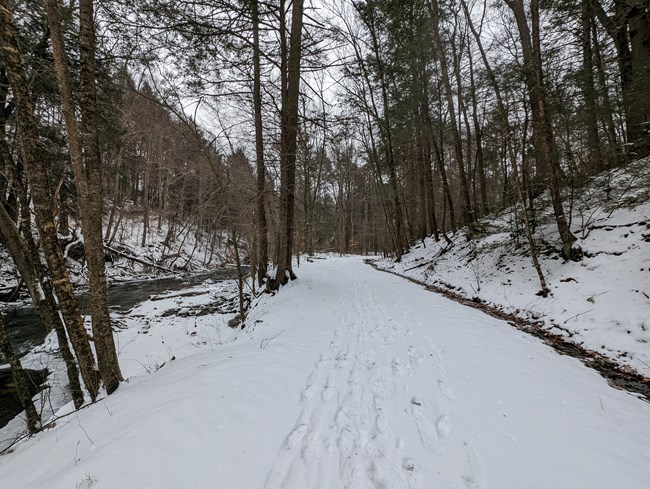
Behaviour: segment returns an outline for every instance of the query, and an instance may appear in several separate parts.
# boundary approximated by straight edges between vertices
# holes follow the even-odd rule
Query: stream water
[[[108,292],[110,309],[121,311],[127,311],[137,304],[147,300],[150,296],[162,293],[166,291],[176,291],[200,284],[207,280],[220,281],[236,278],[236,268],[225,268],[212,272],[184,277],[175,277],[147,280],[122,282],[109,286]],[[4,318],[14,349],[22,356],[43,342],[48,333],[32,306],[12,307],[3,305]],[[0,354],[0,373],[0,428],[22,410],[13,390],[10,372],[4,357]],[[90,314],[90,302],[87,293],[82,292],[79,296],[83,314]]]

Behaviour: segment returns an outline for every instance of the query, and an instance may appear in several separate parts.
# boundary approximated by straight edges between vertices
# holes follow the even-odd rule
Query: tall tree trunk
[[[591,9],[589,0],[582,0],[582,14],[581,19],[582,25],[581,40],[582,44],[583,66],[582,88],[585,104],[584,121],[587,134],[587,139],[588,151],[590,162],[590,170],[598,172],[604,170],[604,164],[601,150],[600,139],[598,129],[598,122],[596,100],[596,93],[593,70],[593,53],[591,39],[591,35],[593,20],[593,13]]]
[[[261,74],[261,56],[259,34],[259,5],[258,0],[251,0],[253,31],[253,61],[254,65],[253,88],[253,98],[255,129],[256,161],[256,213],[257,235],[257,276],[260,287],[266,277],[268,262],[268,229],[265,204],[266,186],[266,175],[264,157],[264,149],[262,115]]]
[[[84,152],[89,194],[88,228],[86,237],[86,254],[88,262],[92,315],[93,335],[100,373],[108,394],[112,393],[123,379],[118,359],[112,331],[108,302],[104,251],[102,236],[103,195],[102,184],[102,166],[98,135],[96,78],[95,67],[95,32],[93,0],[79,0],[80,14],[80,107],[82,123]]]
[[[505,0],[507,4],[514,13],[520,36],[520,40],[525,64],[525,77],[533,118],[533,136],[535,141],[536,159],[539,168],[546,173],[554,213],[562,245],[563,254],[566,259],[575,258],[577,250],[573,250],[573,243],[577,240],[570,230],[564,211],[562,199],[560,192],[560,169],[558,153],[554,140],[553,130],[548,109],[547,97],[542,68],[541,49],[539,30],[539,5],[538,0],[532,0],[530,4],[532,31],[529,27],[525,12],[523,0]]]
[[[474,211],[471,202],[468,183],[463,159],[462,142],[454,103],[449,71],[443,42],[440,33],[440,16],[438,0],[429,0],[429,9],[432,20],[432,30],[434,41],[436,47],[447,104],[447,108],[450,116],[450,125],[454,142],[454,153],[459,173],[463,206],[462,213],[464,224],[469,224],[475,220]]]
[[[529,246],[529,250],[532,263],[538,277],[540,284],[540,294],[544,296],[548,295],[549,291],[541,266],[538,259],[537,247],[533,235],[533,226],[529,217],[529,213],[526,204],[525,193],[519,176],[518,165],[516,155],[513,147],[512,136],[508,115],[497,80],[482,44],[479,33],[475,29],[469,10],[466,4],[465,0],[460,0],[467,19],[468,25],[474,37],[478,47],[486,70],[487,76],[495,93],[497,104],[497,108],[505,131],[506,145],[506,150],[511,162],[513,170],[516,190],[519,203],[522,208],[522,213],[525,233]]]
[[[600,113],[605,127],[610,151],[610,155],[606,159],[606,163],[610,166],[610,159],[617,165],[625,161],[624,153],[619,142],[614,121],[614,112],[609,94],[603,62],[600,50],[600,43],[598,37],[598,29],[595,23],[592,23],[592,45],[595,62],[598,81],[598,94],[601,99],[600,108]]]
[[[650,7],[647,0],[617,0],[613,2],[614,14],[608,15],[602,4],[602,0],[589,0],[595,14],[613,41],[617,52],[617,59],[621,83],[624,116],[628,141],[632,146],[633,156],[640,158],[650,154]]]
[[[295,174],[297,139],[301,60],[302,50],[302,32],[304,0],[294,0],[292,8],[292,21],[286,65],[286,87],[283,83],[283,92],[281,114],[281,130],[280,153],[281,181],[279,225],[280,223],[278,266],[275,280],[278,285],[285,285],[289,278],[295,278],[291,262],[293,251],[295,192]],[[287,28],[281,25],[281,29]]]
[[[81,137],[75,116],[70,72],[59,17],[59,0],[46,0],[48,18],[53,48],[55,67],[70,150],[72,165],[79,197],[79,210],[84,236],[84,247],[88,264],[93,336],[100,374],[108,394],[116,390],[122,378],[112,333],[106,287],[105,262],[102,235],[102,182],[101,159],[97,134],[97,108],[94,60],[94,24],[92,0],[80,0],[80,109],[84,133]]]
[[[14,96],[21,151],[31,185],[33,206],[42,246],[53,280],[53,285],[66,326],[78,360],[81,374],[93,402],[99,391],[94,359],[80,311],[58,242],[52,209],[52,199],[50,195],[46,168],[39,140],[38,127],[18,44],[10,0],[0,0],[0,48]]]
[[[476,150],[476,169],[479,178],[481,210],[483,215],[488,214],[489,210],[487,195],[487,187],[485,171],[482,136],[482,130],[481,123],[479,119],[478,108],[478,102],[476,94],[476,88],[473,61],[473,57],[470,49],[468,53],[470,74],[470,85],[472,104],[472,116],[474,127]]]

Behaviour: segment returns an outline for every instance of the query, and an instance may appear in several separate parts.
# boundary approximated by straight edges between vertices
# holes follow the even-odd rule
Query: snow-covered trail
[[[504,323],[436,295],[398,277],[376,271],[355,257],[308,262],[299,269],[299,280],[282,289],[278,296],[265,298],[250,314],[248,327],[236,342],[175,362],[152,375],[124,384],[113,396],[75,415],[68,423],[19,446],[17,452],[0,458],[0,489],[93,487],[98,488],[176,488],[180,487],[262,489],[416,489],[647,488],[650,477],[650,405],[626,393],[610,388],[598,374]]]
[[[444,444],[452,429],[449,405],[453,395],[447,386],[439,352],[430,340],[420,337],[414,342],[414,328],[422,329],[422,323],[405,308],[401,309],[400,317],[394,318],[383,304],[396,311],[400,298],[385,291],[379,298],[380,288],[370,282],[374,277],[348,275],[349,271],[336,266],[332,271],[330,279],[341,285],[332,304],[331,321],[334,327],[332,339],[313,365],[300,396],[300,414],[280,449],[265,486],[269,489],[306,488],[423,487],[424,479],[419,462],[407,455],[419,446],[434,453],[442,454]],[[405,439],[413,436],[416,431],[417,439],[414,447],[407,448]]]
[[[327,289],[337,291],[325,300],[331,301],[330,327],[333,339],[320,354],[308,376],[300,397],[301,411],[278,452],[265,486],[269,489],[312,488],[407,488],[450,487],[478,488],[499,487],[615,487],[628,475],[640,487],[646,486],[650,472],[650,410],[647,404],[607,387],[599,376],[570,358],[558,356],[554,351],[503,323],[408,284],[401,279],[380,274],[356,261],[346,259],[317,264],[330,272]],[[628,420],[628,408],[639,414],[636,421]],[[309,287],[317,293],[321,285],[309,279]]]

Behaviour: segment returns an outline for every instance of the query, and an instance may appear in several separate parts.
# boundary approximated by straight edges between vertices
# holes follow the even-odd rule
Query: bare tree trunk
[[[538,277],[540,284],[540,294],[544,296],[548,295],[549,291],[541,266],[539,262],[536,244],[533,235],[533,228],[530,221],[526,203],[525,194],[522,189],[515,152],[513,148],[510,125],[508,119],[508,115],[495,74],[492,69],[481,41],[480,36],[473,24],[470,13],[467,7],[465,0],[461,0],[461,4],[465,13],[469,28],[474,36],[478,47],[486,70],[487,76],[493,87],[496,97],[498,111],[505,131],[507,152],[510,157],[514,175],[515,185],[519,202],[522,208],[522,212],[526,237],[529,245],[529,249],[531,260]]]
[[[98,383],[94,359],[78,305],[58,241],[52,211],[52,200],[49,191],[47,174],[39,141],[38,127],[34,114],[34,108],[18,46],[11,7],[9,0],[0,0],[0,46],[8,76],[14,95],[21,150],[31,184],[33,205],[43,249],[53,280],[53,285],[79,364],[81,375],[93,402],[97,397]]]
[[[292,8],[292,15],[291,30],[286,65],[286,86],[283,82],[283,92],[281,114],[281,131],[280,154],[281,182],[279,223],[280,227],[278,247],[278,266],[275,280],[278,286],[286,284],[289,278],[295,278],[291,263],[293,250],[295,191],[295,164],[296,160],[299,98],[301,57],[302,53],[302,29],[304,0],[294,0]],[[281,31],[286,29],[286,25],[281,25]],[[284,1],[280,4],[284,10]]]
[[[590,171],[595,172],[602,171],[605,167],[603,160],[598,129],[598,123],[596,101],[596,94],[593,70],[593,53],[591,39],[591,33],[593,21],[593,13],[591,9],[589,0],[582,0],[582,30],[581,34],[583,62],[583,69],[582,86],[585,105],[584,121],[587,133],[587,138],[588,152],[590,159]]]
[[[256,212],[257,234],[257,274],[258,284],[261,286],[266,277],[269,258],[268,251],[268,226],[266,216],[265,196],[266,192],[266,175],[264,157],[264,149],[262,115],[261,72],[261,57],[259,35],[259,7],[258,0],[251,0],[253,31],[253,60],[254,64],[253,97],[255,128],[256,160]]]
[[[433,129],[431,126],[431,131],[432,135],[431,140],[436,157],[437,164],[441,178],[441,181],[443,189],[445,208],[443,215],[443,229],[444,231],[445,215],[448,209],[449,212],[451,229],[455,231],[457,226],[456,225],[455,214],[454,210],[453,199],[448,181],[444,160],[444,156],[442,146],[442,137],[441,135],[439,144],[433,134]]]
[[[79,196],[79,209],[84,235],[85,252],[88,263],[93,335],[100,373],[108,395],[116,390],[122,378],[112,333],[106,288],[105,259],[102,236],[102,183],[101,160],[97,135],[97,109],[94,61],[94,24],[92,0],[80,0],[80,76],[81,80],[80,105],[84,134],[82,139],[74,113],[71,79],[59,17],[59,8],[58,0],[47,0],[47,10],[58,82],[75,180]]]
[[[607,85],[606,76],[603,64],[598,37],[598,27],[592,22],[592,45],[595,58],[598,83],[598,93],[601,99],[600,113],[605,127],[610,151],[610,156],[604,160],[608,166],[611,159],[617,164],[622,163],[625,159],[625,155],[620,146],[613,117],[613,109]]]
[[[474,211],[471,202],[463,157],[462,142],[458,126],[458,122],[454,103],[449,71],[443,43],[440,33],[440,17],[438,0],[429,0],[429,8],[432,20],[432,31],[435,45],[438,52],[438,59],[441,71],[441,75],[446,97],[448,110],[450,117],[450,124],[454,141],[454,151],[456,162],[458,167],[463,201],[463,223],[468,224],[475,220]]]
[[[623,102],[623,108],[628,142],[632,144],[634,156],[639,158],[650,155],[650,7],[647,0],[616,0],[613,4],[614,10],[609,16],[603,7],[601,0],[589,0],[594,12],[613,41],[617,52],[617,59],[621,81],[621,87]]]
[[[145,161],[144,165],[143,186],[142,204],[143,208],[143,231],[141,239],[141,246],[145,248],[149,227],[149,180],[150,176],[148,167],[149,167],[148,161]]]
[[[507,4],[513,11],[519,31],[522,50],[526,67],[526,80],[533,118],[533,136],[535,140],[536,160],[539,166],[546,174],[556,221],[562,244],[563,254],[567,260],[576,257],[577,250],[573,250],[573,243],[577,240],[570,230],[564,211],[562,199],[560,192],[560,175],[561,171],[548,108],[547,97],[542,70],[541,49],[539,34],[539,5],[538,0],[532,0],[530,4],[532,31],[532,36],[525,13],[523,0],[505,0]]]
[[[7,332],[2,314],[0,314],[0,350],[10,365],[13,379],[19,399],[25,411],[26,415],[27,426],[30,433],[34,433],[40,429],[40,417],[35,407],[30,393],[29,384],[30,380],[27,374],[23,369],[21,363],[10,342],[9,336]]]
[[[476,153],[476,169],[479,178],[480,192],[480,198],[482,214],[485,215],[489,213],[489,208],[487,196],[487,187],[485,170],[482,137],[482,130],[478,112],[478,103],[476,93],[476,89],[472,54],[470,50],[468,54],[469,62],[472,105],[472,115],[475,135]]]
[[[48,328],[56,331],[60,351],[65,363],[69,384],[75,407],[79,408],[83,403],[83,394],[79,380],[79,373],[68,345],[68,340],[64,325],[58,313],[50,282],[47,278],[39,259],[35,244],[32,239],[22,239],[19,232],[4,207],[0,206],[0,232],[21,276],[28,288],[34,307],[42,322]]]

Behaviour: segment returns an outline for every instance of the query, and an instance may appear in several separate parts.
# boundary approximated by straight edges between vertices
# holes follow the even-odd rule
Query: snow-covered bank
[[[557,242],[557,230],[548,213],[537,217],[544,221],[537,231],[536,238],[541,247],[540,262],[552,295],[545,298],[535,294],[540,290],[538,278],[532,266],[523,234],[514,239],[512,217],[508,212],[484,223],[484,234],[469,240],[463,231],[452,236],[453,246],[448,246],[442,238],[438,243],[429,238],[413,247],[398,264],[389,259],[375,262],[382,268],[400,273],[426,283],[448,289],[467,298],[475,298],[522,318],[539,321],[547,328],[571,341],[608,356],[620,364],[630,366],[646,377],[650,377],[650,175],[646,168],[648,161],[644,160],[623,169],[599,176],[577,195],[573,204],[573,230],[585,255],[580,262],[563,262],[555,252],[549,251],[549,243]]]
[[[116,344],[123,374],[129,378],[156,371],[169,362],[191,355],[202,349],[212,349],[232,339],[233,331],[227,327],[227,321],[233,317],[231,298],[235,297],[237,288],[233,280],[212,282],[210,278],[202,283],[179,291],[172,291],[157,295],[126,312],[112,311]],[[58,353],[58,341],[53,331],[46,338],[44,344],[35,348],[20,360],[25,368],[46,369],[50,372],[47,382],[48,388],[34,398],[36,404],[45,423],[56,412],[71,401],[64,364]],[[22,413],[0,429],[0,451],[6,448],[25,431],[25,422]],[[91,334],[90,318],[86,317],[86,327]]]
[[[19,445],[14,452],[0,458],[0,479],[7,488],[135,488],[222,487],[247,489],[357,488],[585,488],[645,488],[650,477],[650,406],[627,393],[610,388],[601,377],[572,358],[559,356],[549,347],[499,321],[445,299],[397,277],[375,271],[356,257],[304,263],[299,271],[299,280],[282,289],[276,297],[264,296],[251,313],[246,328],[219,342],[215,331],[200,341],[200,333],[192,336],[194,318],[150,321],[147,351],[178,340],[186,341],[186,359],[169,352],[148,360],[150,367],[166,360],[163,367],[130,379],[114,395],[59,421],[56,427]],[[142,335],[133,334],[134,343],[121,342],[123,357]],[[205,327],[209,331],[212,317],[204,315]],[[125,368],[139,368],[135,357]],[[153,312],[151,302],[142,313]]]

